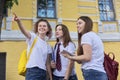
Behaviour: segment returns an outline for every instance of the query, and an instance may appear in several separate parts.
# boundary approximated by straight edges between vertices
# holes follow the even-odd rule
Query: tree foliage
[[[14,4],[18,5],[18,0],[0,0],[0,41],[1,39],[1,30],[2,22],[4,14],[3,11],[4,13],[5,8],[11,9],[12,8]]]
[[[14,4],[18,5],[18,0],[6,0],[5,5],[5,7],[11,9],[12,8]]]

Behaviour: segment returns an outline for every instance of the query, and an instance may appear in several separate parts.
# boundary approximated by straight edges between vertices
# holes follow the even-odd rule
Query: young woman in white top
[[[55,68],[53,72],[53,80],[77,80],[77,76],[76,75],[74,66],[74,62],[66,58],[59,53],[64,50],[68,51],[72,56],[75,52],[75,45],[72,41],[70,37],[68,29],[66,25],[62,24],[57,24],[59,25],[56,25],[55,29],[56,43],[54,48],[53,57],[52,56],[53,60],[52,62],[51,60],[51,65],[54,69]],[[57,58],[58,53],[60,56],[60,62],[62,63],[58,63],[57,61],[58,57]],[[60,50],[61,51],[57,52],[59,43],[60,45]],[[60,69],[58,68],[57,67],[57,63],[59,67],[59,65],[61,65]]]
[[[89,17],[85,16],[82,16],[78,18],[77,22],[78,38],[78,47],[77,54],[79,55],[75,56],[71,56],[68,52],[64,51],[63,50],[62,55],[71,60],[76,61],[77,61],[77,62],[82,64],[82,68],[81,66],[82,69],[84,80],[108,80],[107,77],[106,73],[103,66],[104,58],[104,49],[103,44],[100,38],[96,33],[92,31],[93,23],[91,19]]]
[[[47,20],[43,19],[38,20],[35,24],[34,28],[34,32],[28,32],[25,28],[21,22],[21,21],[16,15],[15,13],[14,16],[14,21],[16,21],[21,31],[25,36],[27,39],[28,48],[27,50],[28,52],[30,48],[32,43],[37,36],[38,38],[38,39],[33,49],[28,62],[26,66],[27,70],[26,75],[26,80],[47,80],[46,77],[46,71],[47,69],[50,76],[50,80],[52,80],[51,70],[50,67],[50,63],[49,59],[50,57],[50,53],[52,53],[52,51],[51,46],[45,41],[46,35],[49,39],[51,37],[52,31],[51,27]]]

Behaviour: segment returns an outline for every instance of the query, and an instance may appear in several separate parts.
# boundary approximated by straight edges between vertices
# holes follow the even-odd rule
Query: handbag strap
[[[113,58],[112,59],[114,62],[115,56],[113,52],[109,52],[108,55],[109,57],[110,55],[111,54]]]
[[[28,61],[33,48],[38,39],[37,35],[36,38],[35,38],[29,51],[27,61]]]

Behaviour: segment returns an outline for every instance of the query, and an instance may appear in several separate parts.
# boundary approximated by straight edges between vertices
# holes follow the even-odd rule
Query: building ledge
[[[20,30],[9,30],[11,31],[7,30],[2,30],[1,33],[1,40],[3,41],[7,40],[8,41],[21,40],[25,40],[25,36],[22,34]],[[98,33],[98,34],[103,41],[120,41],[120,33]],[[73,41],[77,41],[78,38],[76,37],[78,37],[76,32],[70,32],[70,35]],[[54,33],[55,34],[53,31],[53,35],[51,39],[49,40],[52,41],[56,40],[55,37]]]

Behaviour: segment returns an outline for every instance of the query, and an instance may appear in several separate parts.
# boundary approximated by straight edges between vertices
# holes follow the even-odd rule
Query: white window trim
[[[11,40],[9,41],[14,40],[25,40],[25,36],[20,32],[22,31],[16,30],[9,30],[11,31],[6,30],[2,30],[1,33],[1,39],[2,41],[5,40],[3,41],[8,40],[6,41]]]
[[[25,40],[25,36],[22,34],[20,30],[13,30],[11,29],[12,25],[11,18],[8,18],[7,22],[6,20],[6,30],[2,30],[1,33],[1,40],[3,41],[7,40],[7,41],[11,40],[10,41],[14,40],[12,41],[17,40]],[[32,20],[33,24],[39,19],[37,18],[29,18],[21,17],[21,20]],[[56,24],[55,22],[49,22],[52,28],[54,29]],[[4,25],[4,24],[5,23],[1,24]],[[54,39],[53,38],[53,40],[54,40]]]
[[[120,41],[120,20],[118,20],[119,32],[114,32],[108,33],[104,33],[102,29],[103,26],[101,21],[98,22],[98,34],[101,38],[103,41]]]
[[[5,40],[3,41],[8,40],[6,41],[10,40],[8,41],[21,40],[25,40],[25,36],[20,32],[22,31],[16,30],[9,31],[7,30],[2,30],[1,40]],[[101,37],[102,41],[106,41],[104,42],[109,41],[120,41],[120,33],[110,33],[112,34],[108,33],[99,33],[97,34]],[[75,41],[79,39],[76,37],[78,37],[76,32],[70,32],[70,35],[73,41],[74,39]],[[49,39],[54,41],[55,39],[56,41],[55,36],[56,35],[53,35],[51,39]],[[54,34],[54,32],[52,33]]]
[[[99,20],[98,25],[98,34],[101,38],[103,41],[120,41],[120,20],[118,20],[119,30],[119,32],[113,33],[104,33],[102,30],[102,24]],[[1,40],[25,40],[25,36],[19,31],[21,30],[2,30],[1,33]],[[72,40],[77,40],[77,32],[70,32],[70,33]],[[33,22],[34,25],[34,22],[38,19],[36,18],[21,18],[24,19],[31,19]],[[62,18],[62,20],[76,21],[74,20],[76,19],[70,19]],[[56,23],[52,22],[51,23],[53,27],[54,25],[53,29],[55,27]],[[53,35],[53,37],[49,40],[55,40],[55,36]],[[54,34],[54,30],[53,33]]]

